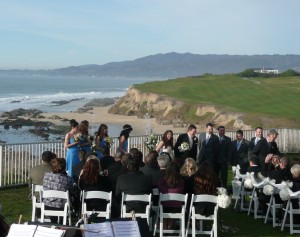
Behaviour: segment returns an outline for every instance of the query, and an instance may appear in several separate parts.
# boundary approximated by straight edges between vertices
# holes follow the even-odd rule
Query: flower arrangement
[[[227,191],[225,188],[216,188],[218,189],[218,193],[217,202],[218,206],[222,208],[228,208],[231,202],[231,198],[228,196]]]
[[[190,149],[190,147],[189,143],[185,142],[182,142],[184,143],[180,143],[182,144],[177,148],[182,151],[186,151]]]
[[[272,185],[268,184],[263,187],[263,192],[264,194],[269,196],[273,194],[274,190],[274,187]]]
[[[114,143],[112,138],[108,136],[105,138],[106,143],[110,145],[108,146],[110,146]]]
[[[74,136],[74,141],[77,142],[81,141],[83,138],[82,134],[80,133],[76,133]]]
[[[157,145],[158,139],[158,137],[154,134],[150,134],[146,139],[145,144],[149,151],[151,151],[155,149]]]
[[[246,178],[244,182],[244,186],[248,189],[252,189],[253,188],[253,184],[251,178]]]

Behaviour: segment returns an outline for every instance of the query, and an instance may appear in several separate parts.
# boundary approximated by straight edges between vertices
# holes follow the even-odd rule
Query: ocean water
[[[143,83],[148,81],[163,80],[159,78],[132,78],[116,77],[112,78],[108,77],[88,77],[80,76],[76,77],[48,76],[41,76],[37,75],[27,76],[10,76],[0,75],[0,112],[10,111],[17,108],[29,109],[33,108],[42,110],[44,112],[68,112],[75,111],[89,101],[95,98],[111,98],[124,96],[130,85]],[[3,126],[0,126],[0,140],[10,143],[29,142],[36,142],[41,141],[41,138],[27,133],[28,127],[23,127],[19,129],[13,129],[5,130]],[[114,124],[109,127],[111,136],[117,136],[122,128]],[[56,106],[50,102],[65,100],[73,100],[77,100],[64,105]],[[50,135],[49,140],[58,140],[60,137]],[[99,125],[93,124],[92,129],[93,131],[97,129]]]

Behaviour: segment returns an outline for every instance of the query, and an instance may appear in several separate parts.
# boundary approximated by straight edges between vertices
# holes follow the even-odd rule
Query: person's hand
[[[265,159],[265,163],[267,163],[272,159],[273,155],[274,154],[268,154]]]

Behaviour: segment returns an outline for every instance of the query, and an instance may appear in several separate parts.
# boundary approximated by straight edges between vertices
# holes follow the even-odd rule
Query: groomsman
[[[257,142],[252,151],[253,154],[258,156],[259,158],[259,164],[263,170],[265,163],[265,159],[268,154],[275,154],[280,156],[281,154],[275,141],[278,135],[278,132],[274,129],[270,129],[272,130],[269,130],[266,138],[263,138]]]
[[[236,133],[236,140],[234,140],[231,144],[231,162],[232,166],[240,165],[240,166],[241,173],[246,173],[249,166],[248,155],[249,146],[248,145],[248,141],[246,141],[243,137],[243,132],[242,130],[238,130]]]
[[[187,133],[179,135],[174,148],[175,157],[184,159],[189,157],[195,159],[195,161],[197,156],[198,150],[198,139],[196,136],[196,131],[197,127],[194,125],[192,124],[188,126],[188,130]],[[182,149],[181,146],[184,142],[188,144],[189,146],[187,150]]]
[[[198,163],[200,164],[204,162],[208,162],[215,171],[216,167],[216,164],[218,152],[219,141],[218,136],[216,136],[213,132],[213,124],[211,123],[207,123],[206,126],[206,132],[201,134],[200,135],[200,150],[198,159]]]
[[[225,135],[225,127],[223,126],[219,126],[218,129],[218,137],[219,141],[218,154],[216,165],[216,173],[219,178],[220,175],[221,186],[225,188],[227,188],[228,166],[229,161],[230,163],[230,156],[231,142],[231,138]]]
[[[255,132],[255,137],[252,137],[249,143],[249,150],[250,154],[251,152],[256,144],[257,144],[257,142],[263,138],[263,128],[261,127],[256,127]]]

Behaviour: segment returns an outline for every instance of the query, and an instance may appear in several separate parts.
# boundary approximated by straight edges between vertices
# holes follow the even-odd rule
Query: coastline
[[[143,119],[136,116],[128,116],[108,113],[108,109],[113,105],[102,107],[93,107],[93,109],[88,111],[84,113],[72,112],[45,112],[41,114],[46,118],[40,118],[36,120],[43,121],[47,121],[51,122],[56,125],[69,125],[69,123],[59,120],[51,118],[52,116],[56,115],[62,118],[70,119],[74,119],[79,122],[83,120],[89,121],[90,125],[95,126],[97,130],[99,126],[102,123],[114,125],[117,125],[121,127],[125,124],[130,124],[133,128],[131,135],[136,136],[142,135],[146,135],[146,129],[150,127],[153,133],[158,134],[163,134],[167,130],[171,130],[175,133],[182,133],[186,132],[186,128],[176,128],[171,125],[163,125],[158,123],[155,118]]]

